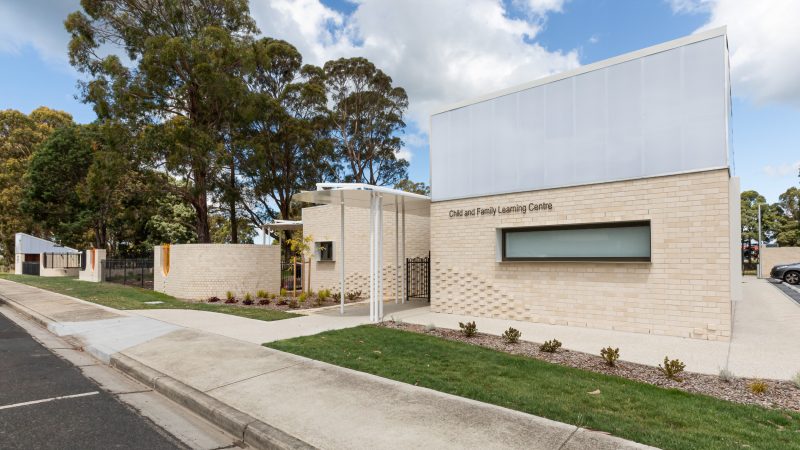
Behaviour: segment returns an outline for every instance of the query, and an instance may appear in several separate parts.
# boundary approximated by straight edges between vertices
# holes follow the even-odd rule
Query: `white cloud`
[[[789,163],[778,165],[767,165],[762,168],[762,172],[766,175],[770,177],[776,178],[789,177],[796,177],[800,168],[800,161],[797,161],[793,163]]]
[[[46,0],[28,0],[16,2],[0,2],[0,52],[6,52],[17,53],[27,46],[34,48],[43,60],[67,68],[68,64],[67,52],[68,48],[69,36],[63,24],[68,14],[80,9],[79,0],[67,0],[54,2]]]
[[[413,154],[411,150],[407,148],[404,148],[394,153],[397,159],[401,159],[410,162],[412,161]]]
[[[365,0],[357,3],[354,13],[345,15],[324,6],[317,0],[274,0],[270,2],[251,2],[252,12],[263,34],[287,40],[299,48],[309,63],[320,64],[338,57],[365,56],[393,78],[396,84],[406,89],[410,98],[409,119],[425,132],[428,128],[428,119],[431,112],[440,106],[579,66],[577,52],[551,52],[533,41],[540,31],[546,13],[560,11],[564,0],[520,0],[513,3],[525,13],[523,18],[512,18],[501,0],[473,0],[467,3],[460,0]]]
[[[724,25],[728,26],[733,94],[738,97],[747,98],[758,104],[771,102],[788,104],[800,108],[800,34],[797,29],[800,12],[800,0],[747,1],[735,0],[670,0],[674,11],[684,13],[706,12],[710,14],[709,21],[700,29],[708,29]]]

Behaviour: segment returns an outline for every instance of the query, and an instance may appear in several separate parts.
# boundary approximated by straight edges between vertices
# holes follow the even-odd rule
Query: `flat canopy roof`
[[[430,216],[430,197],[390,188],[358,183],[318,183],[316,191],[304,191],[295,195],[294,199],[313,204],[339,204],[344,201],[345,206],[370,209],[370,200],[374,194],[379,194],[383,199],[383,210],[395,211],[395,205],[399,205],[402,212],[404,207],[405,213],[420,216]]]
[[[275,220],[274,222],[265,224],[261,227],[265,230],[271,230],[275,231],[290,230],[290,231],[303,229],[302,221],[282,220]]]

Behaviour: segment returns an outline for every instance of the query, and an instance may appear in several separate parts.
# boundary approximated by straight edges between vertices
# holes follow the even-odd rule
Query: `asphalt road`
[[[82,374],[79,369],[51,352],[36,341],[24,330],[0,313],[0,449],[172,449],[185,448],[181,443],[108,393]],[[45,400],[31,405],[24,403]]]
[[[796,286],[791,286],[784,282],[778,282],[771,280],[774,285],[797,303],[800,304],[800,285]]]

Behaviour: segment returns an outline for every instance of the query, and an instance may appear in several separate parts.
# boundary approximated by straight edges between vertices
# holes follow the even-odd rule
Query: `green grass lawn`
[[[186,309],[207,311],[221,313],[266,321],[270,321],[298,317],[298,315],[281,311],[258,308],[251,308],[231,306],[222,304],[192,303],[179,300],[169,295],[140,288],[110,283],[95,283],[80,281],[74,278],[58,277],[43,277],[23,275],[0,274],[0,278],[25,284],[78,298],[95,303],[121,310],[142,309]],[[161,301],[161,304],[145,304],[151,301]]]
[[[265,344],[265,346],[388,378],[445,392],[612,434],[638,442],[667,449],[800,449],[800,414],[729,402],[702,395],[658,387],[617,377],[585,371],[421,334],[371,326],[364,326]],[[597,389],[602,392],[598,395],[587,394]]]

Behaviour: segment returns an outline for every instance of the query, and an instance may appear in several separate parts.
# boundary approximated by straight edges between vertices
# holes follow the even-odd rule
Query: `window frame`
[[[333,241],[316,241],[317,257],[317,262],[335,262],[335,255],[333,247],[334,247]],[[323,258],[323,254],[328,252],[323,252],[323,247],[328,246],[330,251],[329,252],[330,253],[328,258]]]
[[[652,261],[652,231],[651,220],[624,221],[570,224],[501,228],[501,262],[646,262],[648,263]],[[633,256],[611,257],[509,257],[506,255],[507,245],[506,238],[508,232],[541,231],[585,229],[612,228],[627,228],[646,226],[650,229],[650,239],[648,242],[648,257]]]

